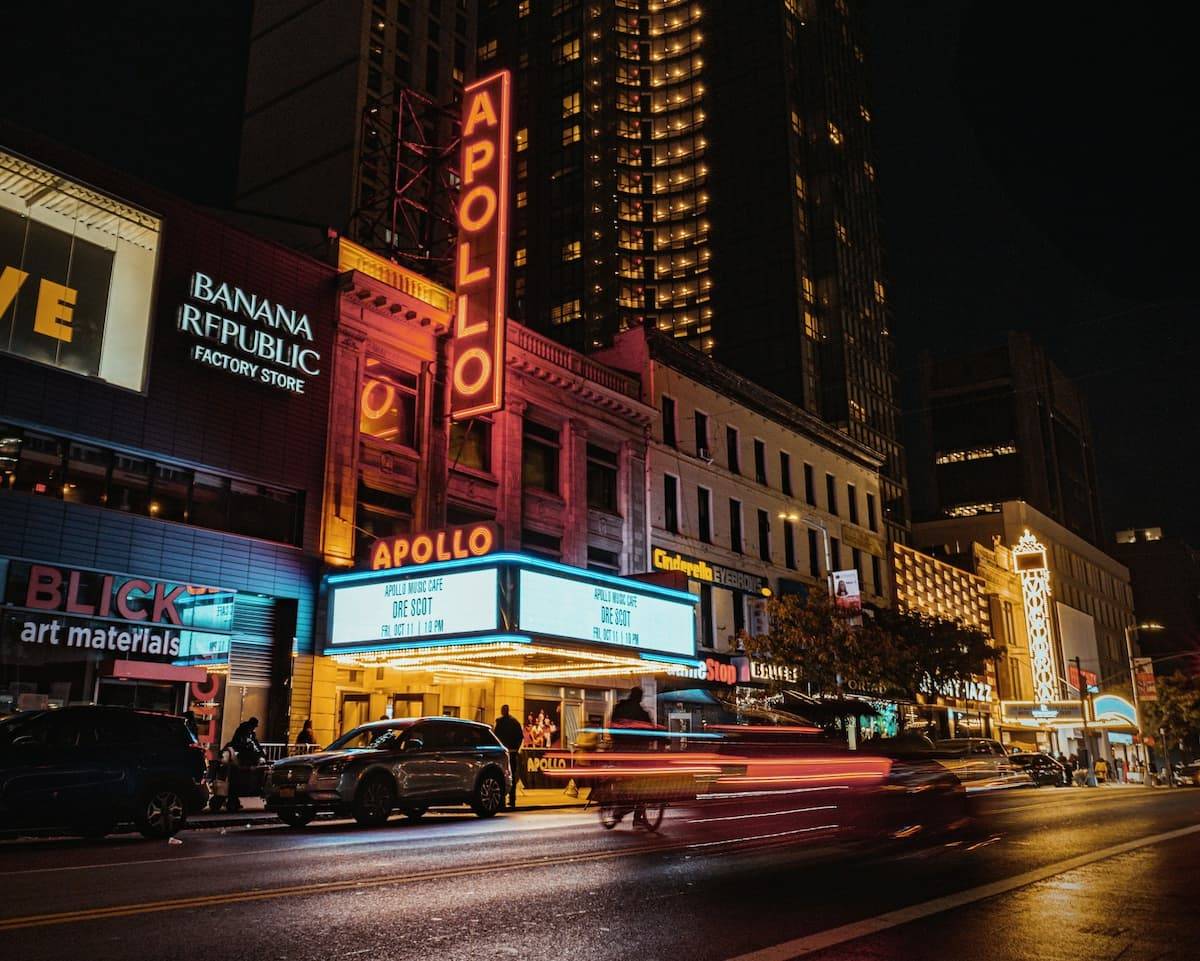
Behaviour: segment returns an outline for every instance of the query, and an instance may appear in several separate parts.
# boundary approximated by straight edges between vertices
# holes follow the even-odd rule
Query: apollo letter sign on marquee
[[[498,410],[503,406],[505,339],[510,118],[510,74],[506,70],[475,82],[465,89],[460,160],[462,181],[458,209],[458,240],[455,271],[457,300],[453,329],[454,342],[451,391],[451,418],[457,421]]]

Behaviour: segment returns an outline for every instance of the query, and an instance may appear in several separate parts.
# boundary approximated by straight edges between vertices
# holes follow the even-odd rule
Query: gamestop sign
[[[510,74],[504,70],[465,88],[460,161],[462,183],[458,209],[458,243],[456,259],[457,306],[453,327],[454,342],[451,384],[451,418],[461,420],[499,410],[503,406],[505,334],[510,115]]]

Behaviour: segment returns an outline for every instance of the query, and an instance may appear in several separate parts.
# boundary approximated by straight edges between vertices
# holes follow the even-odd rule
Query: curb
[[[274,813],[259,811],[251,811],[236,817],[231,815],[201,815],[203,822],[190,818],[185,829],[189,831],[263,825],[279,825],[283,824]],[[552,804],[524,805],[517,807],[516,813],[543,811],[580,809],[585,808],[587,801],[581,802],[568,802]],[[319,815],[316,821],[345,820],[349,823],[348,819],[337,819]],[[503,813],[511,813],[507,807]]]

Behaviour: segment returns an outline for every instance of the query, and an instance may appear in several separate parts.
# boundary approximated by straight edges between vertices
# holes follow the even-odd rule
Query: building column
[[[623,573],[641,573],[651,570],[649,554],[649,526],[648,522],[650,499],[649,484],[655,480],[648,477],[646,449],[644,445],[626,439],[621,445],[618,464],[619,473],[618,506],[623,520],[621,569]]]
[[[358,418],[365,340],[356,334],[343,331],[338,334],[333,363],[325,483],[323,495],[322,550],[326,563],[337,566],[351,566],[354,556],[358,458]]]
[[[493,428],[499,440],[492,445],[498,461],[495,472],[501,483],[497,502],[497,520],[502,530],[502,549],[517,552],[521,549],[523,521],[522,449],[524,415],[528,405],[524,400],[512,398],[507,401],[505,409],[496,414]]]
[[[573,418],[565,422],[561,434],[563,475],[560,491],[565,503],[565,513],[563,523],[562,562],[579,567],[587,567],[588,521],[587,490],[587,457],[586,453],[589,425],[583,419]]]

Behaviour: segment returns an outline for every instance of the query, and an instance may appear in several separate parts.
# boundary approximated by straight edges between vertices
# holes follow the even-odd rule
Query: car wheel
[[[352,811],[354,819],[360,826],[378,826],[385,823],[395,805],[395,790],[391,783],[382,777],[376,776],[368,779],[360,786],[355,798]]]
[[[139,807],[135,821],[139,831],[147,838],[162,839],[174,836],[186,824],[186,810],[183,796],[173,788],[165,786],[159,786],[146,793]]]
[[[476,787],[471,806],[477,816],[483,818],[490,818],[503,808],[504,800],[504,785],[502,781],[497,775],[489,773],[481,777]]]
[[[421,820],[427,812],[428,808],[424,806],[410,806],[402,808],[402,812],[409,821],[415,822]]]
[[[305,826],[314,819],[316,812],[310,808],[294,808],[292,809],[280,810],[276,812],[278,817],[287,825],[294,828],[301,828]]]

